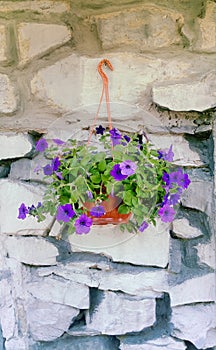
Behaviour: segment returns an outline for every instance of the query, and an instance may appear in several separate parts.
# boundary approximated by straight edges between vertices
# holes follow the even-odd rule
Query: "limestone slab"
[[[174,45],[182,45],[182,40],[178,29],[180,24],[183,24],[184,20],[182,15],[175,11],[158,6],[150,5],[146,5],[133,8],[90,17],[92,21],[96,22],[97,27],[100,40],[101,40],[103,49],[110,49],[114,47],[120,47],[124,45],[124,47],[138,47],[140,51],[150,48],[159,48],[168,47]]]
[[[70,39],[71,35],[69,30],[66,26],[53,24],[41,24],[31,22],[33,23],[23,23],[19,24],[17,30],[18,34],[18,38],[20,59],[20,63],[24,64],[37,55],[41,55],[49,49],[53,47],[61,46]]]
[[[204,244],[200,243],[194,248],[197,250],[197,254],[199,258],[199,260],[201,264],[205,264],[208,266],[213,269],[216,269],[216,246],[215,239],[213,236],[212,239],[209,243]]]
[[[36,11],[43,14],[56,13],[62,13],[70,10],[70,6],[68,2],[63,0],[59,2],[54,1],[50,0],[39,0],[33,1],[29,0],[8,1],[4,1],[4,0],[0,2],[0,12],[4,12],[23,11],[31,11],[35,12]]]
[[[15,112],[17,109],[17,99],[14,87],[8,76],[4,74],[0,74],[0,112],[2,113],[9,114]]]
[[[51,243],[42,238],[32,237],[17,237],[7,236],[4,241],[4,246],[7,253],[10,258],[14,258],[20,262],[31,265],[40,265],[44,266],[49,265],[56,265],[56,258],[58,254],[57,248]]]
[[[27,307],[27,318],[29,326],[30,332],[34,340],[39,341],[51,341],[60,337],[63,333],[67,331],[70,325],[79,313],[79,310],[75,308],[69,306],[35,300],[29,303]]]
[[[26,285],[27,289],[30,294],[39,299],[46,302],[52,302],[60,304],[67,305],[77,308],[82,309],[89,309],[89,289],[87,286],[71,281],[67,281],[53,277],[46,277],[39,281],[31,282]]]
[[[77,252],[92,252],[109,256],[113,261],[131,263],[137,265],[156,266],[165,268],[168,263],[169,255],[169,229],[168,225],[158,225],[157,229],[151,226],[143,233],[133,234],[126,232],[121,232],[117,226],[109,225],[103,226],[97,226],[93,227],[88,235],[75,235],[69,236],[69,243],[70,241],[72,251]]]
[[[120,293],[108,292],[103,292],[94,302],[95,306],[92,307],[87,315],[86,320],[86,324],[87,328],[99,331],[103,334],[112,335],[124,334],[128,332],[135,332],[140,331],[154,324],[155,320],[156,320],[155,315],[155,300],[149,299],[144,299],[134,298],[130,296],[124,295]],[[119,310],[119,312],[115,311]]]
[[[156,350],[160,349],[173,350],[185,350],[186,346],[184,342],[179,340],[177,340],[171,337],[165,336],[160,337],[162,338],[156,338],[151,340],[147,340],[142,343],[136,337],[133,337],[127,336],[122,339],[120,337],[121,341],[120,350]]]
[[[194,50],[199,51],[212,53],[210,52],[216,52],[216,6],[215,2],[207,1],[206,6],[205,16],[202,18],[197,18],[197,25],[198,23],[197,29],[198,37],[193,46]]]
[[[23,220],[17,218],[19,213],[18,208],[20,207],[21,203],[25,203],[27,207],[33,204],[36,206],[42,199],[44,191],[44,187],[38,185],[36,186],[29,184],[15,182],[7,179],[1,179],[0,182],[0,232],[5,234],[24,235],[44,235],[49,228],[52,221],[52,217],[48,216],[46,220],[39,223],[37,221],[34,217],[30,216]]]
[[[188,340],[192,343],[199,349],[204,349],[216,346],[216,339],[215,334],[216,324],[216,320],[215,316],[216,312],[216,303],[203,304],[202,303],[198,304],[179,306],[172,308],[172,316],[171,321],[173,325],[173,330],[172,335],[180,339]]]
[[[184,218],[180,219],[178,219],[174,220],[173,225],[173,232],[177,237],[185,239],[190,239],[198,237],[203,236],[203,232],[198,228],[190,225],[190,223],[188,219]]]
[[[16,134],[18,133],[5,132],[7,133],[0,133],[0,146],[1,144],[0,151],[0,160],[15,158],[22,157],[29,153],[31,150],[33,145],[32,144],[31,138],[26,134],[22,133]]]
[[[153,102],[162,107],[168,108],[173,111],[197,111],[201,112],[207,110],[216,106],[216,85],[212,86],[204,82],[187,82],[180,84],[175,84],[160,86],[154,86],[152,90],[152,94]]]

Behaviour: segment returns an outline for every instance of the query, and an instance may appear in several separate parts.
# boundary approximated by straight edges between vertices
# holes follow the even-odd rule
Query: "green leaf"
[[[130,213],[131,210],[130,207],[126,206],[128,205],[123,204],[119,206],[118,211],[120,214],[126,214]]]
[[[97,184],[101,183],[101,178],[100,174],[95,174],[97,175],[91,175],[90,178],[93,184]]]
[[[128,192],[124,192],[123,196],[123,200],[125,204],[131,206],[132,202],[133,194],[131,191],[126,191]]]
[[[106,168],[106,162],[104,159],[102,160],[98,163],[98,168],[100,172],[104,172]]]

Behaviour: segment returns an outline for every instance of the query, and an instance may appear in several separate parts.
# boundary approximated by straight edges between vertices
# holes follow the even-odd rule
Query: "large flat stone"
[[[72,251],[77,252],[92,252],[105,255],[111,257],[113,261],[131,263],[137,265],[156,266],[165,268],[168,263],[169,249],[169,230],[168,225],[160,225],[157,229],[150,226],[144,233],[132,234],[126,232],[121,232],[117,226],[109,225],[105,226],[94,226],[89,234],[84,236],[75,234],[69,237],[69,243],[70,241]]]
[[[9,114],[15,112],[17,109],[17,99],[14,87],[8,76],[4,74],[0,74],[0,112],[2,113]]]
[[[18,25],[18,39],[19,47],[20,63],[24,64],[36,56],[41,55],[51,48],[63,45],[66,41],[70,40],[71,36],[69,29],[65,25],[47,24],[41,24],[31,22],[33,23],[22,23]]]
[[[90,17],[92,21],[96,22],[98,32],[100,40],[101,40],[103,49],[110,49],[114,47],[135,47],[142,51],[142,50],[168,47],[174,45],[182,45],[182,39],[179,33],[179,27],[184,21],[183,16],[178,12],[158,6],[151,5],[139,6],[119,11],[99,15]]]
[[[173,111],[197,111],[201,112],[207,110],[216,106],[216,97],[215,93],[216,89],[216,85],[208,84],[204,82],[198,82],[190,82],[166,85],[162,86],[154,86],[152,90],[152,94],[153,102],[162,107],[168,108]]]
[[[181,218],[183,219],[178,219],[174,220],[173,225],[173,232],[175,235],[176,236],[183,239],[189,239],[196,238],[202,236],[203,236],[204,233],[198,228],[191,225],[190,224],[189,220],[186,218]]]
[[[79,313],[79,310],[75,308],[69,306],[52,303],[43,302],[36,299],[29,303],[27,307],[27,318],[29,326],[30,333],[34,340],[39,341],[51,341],[60,337],[63,333],[67,331],[70,325]]]
[[[157,350],[161,349],[172,350],[185,350],[186,346],[184,342],[173,338],[172,337],[164,336],[160,338],[156,338],[151,340],[142,341],[144,342],[142,344],[139,339],[136,338],[139,338],[135,336],[133,337],[129,336],[125,336],[121,341],[120,349],[123,350]]]
[[[31,204],[37,205],[39,201],[41,201],[44,191],[44,187],[38,186],[40,185],[35,186],[28,184],[14,182],[10,180],[6,179],[1,179],[0,184],[0,232],[5,234],[30,235],[44,235],[50,226],[52,221],[52,219],[49,215],[46,220],[39,223],[37,221],[34,217],[28,217],[24,220],[18,219],[18,209],[23,201],[27,207],[33,205]],[[10,216],[7,214],[10,213]]]
[[[4,247],[9,257],[15,259],[20,262],[31,265],[40,265],[44,266],[49,265],[56,265],[56,258],[58,254],[57,248],[51,243],[42,238],[30,237],[17,237],[7,236],[4,241]]]
[[[210,242],[205,244],[199,243],[198,244],[195,248],[197,250],[197,254],[199,258],[199,262],[202,264],[205,264],[211,268],[215,270],[216,268],[216,248],[215,237],[212,237],[211,241]]]
[[[46,277],[42,279],[43,280],[28,283],[26,287],[29,293],[35,297],[43,301],[56,303],[70,306],[81,309],[89,309],[89,289],[87,286],[71,281],[65,281],[65,280],[53,277]]]
[[[173,336],[181,339],[190,341],[192,343],[199,349],[204,349],[216,346],[216,320],[215,316],[216,312],[216,303],[203,304],[201,303],[192,305],[179,306],[172,308],[172,316],[171,321],[173,325],[173,330],[172,334]]]
[[[86,325],[88,329],[96,330],[103,334],[112,335],[124,334],[128,332],[137,332],[142,330],[154,324],[155,320],[156,320],[155,315],[155,300],[149,299],[142,299],[124,295],[121,293],[105,292],[101,292],[94,300],[90,310],[86,318]]]
[[[205,16],[201,18],[197,18],[197,39],[194,44],[193,47],[194,50],[204,52],[210,52],[208,53],[216,52],[216,24],[215,26],[216,18],[216,5],[215,3],[211,1],[207,1],[206,6]]]
[[[33,145],[30,136],[21,132],[20,134],[7,132],[5,133],[0,133],[0,142],[1,146],[0,153],[0,160],[7,159],[22,157],[29,153],[31,150]]]

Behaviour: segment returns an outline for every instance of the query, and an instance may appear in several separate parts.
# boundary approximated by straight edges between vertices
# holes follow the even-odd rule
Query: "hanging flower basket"
[[[182,169],[176,169],[172,163],[174,155],[172,149],[172,145],[167,149],[155,149],[144,132],[140,134],[126,134],[112,126],[108,88],[108,78],[102,70],[102,65],[106,64],[111,70],[113,65],[107,60],[102,60],[98,66],[98,70],[103,80],[103,87],[99,105],[94,122],[91,128],[88,142],[84,144],[75,140],[69,140],[65,142],[59,139],[53,139],[51,143],[42,137],[36,144],[36,151],[44,153],[49,162],[42,170],[49,181],[42,201],[38,205],[20,204],[18,218],[23,220],[28,216],[34,216],[39,221],[45,220],[47,214],[53,216],[62,224],[67,225],[69,233],[86,234],[90,231],[92,225],[117,224],[122,230],[126,229],[130,232],[144,231],[151,223],[155,225],[157,216],[164,222],[170,222],[174,220],[176,209],[183,191],[189,186],[190,182],[187,174],[183,173]],[[108,128],[96,124],[102,100],[105,94],[106,100],[107,112],[109,124]],[[100,151],[95,145],[100,145]]]

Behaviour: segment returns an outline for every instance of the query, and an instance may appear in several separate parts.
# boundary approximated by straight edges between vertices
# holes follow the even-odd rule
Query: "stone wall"
[[[156,0],[84,0],[15,0],[0,1],[0,248],[0,349],[13,350],[71,350],[96,349],[101,350],[216,349],[215,262],[215,154],[216,127],[215,118],[216,96],[216,2],[207,0]],[[86,237],[68,236],[63,233],[62,239],[58,241],[59,229],[58,224],[49,219],[41,224],[29,219],[23,222],[17,219],[17,209],[22,201],[31,204],[39,200],[44,189],[43,179],[38,177],[33,170],[42,161],[35,151],[35,142],[42,135],[51,138],[55,136],[66,138],[72,134],[81,139],[86,137],[99,101],[102,82],[97,73],[97,65],[102,58],[109,58],[114,67],[114,72],[108,71],[113,122],[123,130],[139,131],[144,128],[153,142],[163,147],[173,143],[176,163],[190,174],[191,184],[183,198],[176,218],[172,226],[152,228],[139,235],[120,233],[118,227],[94,227],[93,232]],[[101,121],[105,120],[105,114],[102,110]]]

